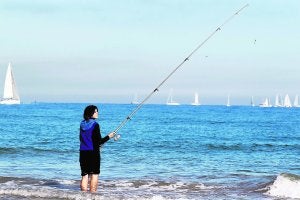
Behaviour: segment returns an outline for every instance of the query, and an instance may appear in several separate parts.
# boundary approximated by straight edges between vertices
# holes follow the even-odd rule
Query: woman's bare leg
[[[88,189],[88,179],[89,179],[88,175],[84,175],[86,176],[82,176],[81,183],[80,182],[81,191],[87,191]]]
[[[91,176],[90,187],[90,192],[96,192],[97,191],[98,183],[98,176],[100,175],[96,174],[92,174]]]

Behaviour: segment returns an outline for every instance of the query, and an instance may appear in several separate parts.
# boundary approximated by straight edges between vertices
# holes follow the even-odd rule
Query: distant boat
[[[227,102],[226,106],[228,107],[232,106],[230,104],[230,95],[228,95],[227,98]]]
[[[275,99],[275,103],[274,107],[282,107],[283,105],[282,104],[282,100],[281,95],[279,95],[277,94]]]
[[[261,107],[272,107],[271,102],[270,104],[270,99],[268,98],[266,98],[264,102],[259,105]]]
[[[0,102],[0,104],[20,104],[20,98],[18,94],[16,86],[16,82],[15,82],[12,70],[11,63],[9,63],[8,66],[6,73],[6,76],[4,86],[4,90],[3,97]]]
[[[201,105],[199,102],[199,97],[198,93],[195,93],[194,96],[194,102],[190,104],[196,106]]]
[[[137,94],[135,94],[134,97],[133,102],[132,100],[131,104],[139,104]]]
[[[166,105],[180,105],[180,104],[174,101],[173,98],[173,89],[171,89],[168,97]]]
[[[253,96],[251,96],[251,106],[254,107],[255,105]]]
[[[292,107],[292,105],[288,94],[286,94],[284,100],[284,105],[282,106],[287,107]]]
[[[297,94],[295,97],[293,106],[296,107],[300,107],[299,102],[299,97]]]

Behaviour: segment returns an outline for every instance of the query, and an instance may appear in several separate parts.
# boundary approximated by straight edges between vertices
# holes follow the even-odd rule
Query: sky
[[[202,46],[160,89],[147,103],[165,103],[172,88],[174,100],[183,104],[191,104],[195,92],[199,92],[201,104],[226,104],[228,94],[233,105],[249,105],[251,96],[254,96],[255,103],[259,104],[268,96],[273,102],[276,94],[289,94],[291,98],[300,93],[300,17],[300,1],[296,0],[164,0],[120,0],[112,1],[90,0],[0,0],[0,95],[2,95],[6,68],[11,61],[18,89],[22,102],[29,103],[34,101],[49,102],[86,102],[109,103],[129,103],[136,93],[140,101],[148,94],[190,53],[227,19],[243,6],[249,4],[240,14],[236,16]]]

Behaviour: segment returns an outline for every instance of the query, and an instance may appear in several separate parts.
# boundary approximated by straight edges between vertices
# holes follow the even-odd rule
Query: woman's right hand
[[[113,138],[115,136],[116,132],[112,131],[114,132],[112,132],[108,134],[109,138]]]

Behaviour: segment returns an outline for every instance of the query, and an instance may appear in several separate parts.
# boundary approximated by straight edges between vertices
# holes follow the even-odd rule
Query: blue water
[[[187,106],[145,105],[120,132],[122,138],[116,142],[112,140],[105,144],[102,150],[101,171],[98,193],[93,196],[94,199],[108,197],[112,199],[263,199],[277,199],[282,197],[270,195],[268,191],[270,187],[280,174],[285,173],[298,176],[300,171],[300,108],[266,108],[239,106],[226,107],[222,106]],[[87,104],[57,104],[40,103],[7,106],[0,105],[0,197],[11,199],[56,199],[60,198],[69,199],[86,199],[89,194],[81,193],[79,189],[80,171],[78,159],[79,139],[79,124],[82,118],[82,112]],[[99,109],[99,122],[103,136],[114,130],[125,117],[134,109],[136,105],[114,104],[96,104]]]

